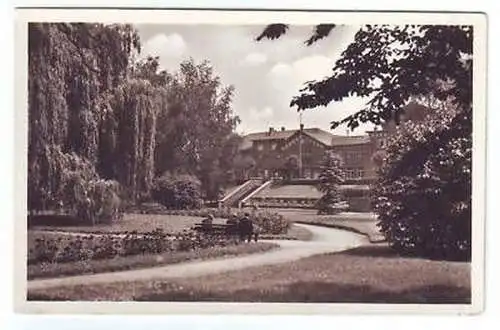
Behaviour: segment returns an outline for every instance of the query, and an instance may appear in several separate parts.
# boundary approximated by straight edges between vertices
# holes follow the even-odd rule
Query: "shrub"
[[[69,179],[65,188],[67,193],[66,198],[62,201],[70,212],[76,215],[78,219],[82,220],[83,222],[93,224],[109,223],[122,218],[123,214],[121,207],[121,201],[118,195],[119,186],[117,182],[108,180],[96,179],[87,180],[77,172],[73,172],[68,175]]]
[[[255,212],[252,216],[255,224],[260,228],[261,234],[283,234],[287,232],[291,225],[291,223],[284,218],[281,214],[265,211],[260,212]]]
[[[339,185],[343,183],[346,178],[342,169],[343,163],[340,156],[329,151],[327,151],[323,159],[321,166],[321,172],[319,176],[319,189],[323,194],[321,198],[317,201],[316,206],[318,213],[331,212],[332,206],[333,205],[341,201],[341,194],[339,190]]]
[[[75,218],[76,222],[88,224],[107,223],[119,219],[122,215],[121,204],[121,200],[119,196],[119,186],[117,182],[108,180],[99,179],[94,167],[90,162],[74,154],[63,153],[60,148],[52,146],[53,147],[47,147],[45,152],[48,171],[49,183],[44,184],[48,187],[47,193],[43,200],[39,201],[34,201],[29,206],[34,206],[60,213],[68,213]]]
[[[437,110],[422,123],[406,122],[390,140],[387,146],[387,153],[379,172],[379,178],[373,193],[373,202],[374,208],[380,219],[379,226],[391,246],[401,252],[436,258],[457,259],[470,259],[471,247],[471,204],[472,114],[472,109],[448,109]]]
[[[152,190],[152,195],[153,199],[168,208],[183,209],[187,209],[200,208],[202,203],[200,188],[201,186],[199,180],[192,176],[187,175],[175,176],[166,174],[155,179]]]

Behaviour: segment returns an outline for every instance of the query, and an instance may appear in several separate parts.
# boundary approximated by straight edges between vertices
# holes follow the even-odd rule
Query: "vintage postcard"
[[[483,310],[484,282],[486,63],[486,15],[477,13],[329,12],[242,10],[18,9],[16,21],[16,101],[17,161],[15,299],[17,310],[24,313],[139,313],[170,314],[239,313],[250,314],[429,313],[475,314]]]

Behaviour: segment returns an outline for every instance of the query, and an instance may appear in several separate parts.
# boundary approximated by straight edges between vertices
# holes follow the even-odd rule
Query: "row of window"
[[[363,150],[364,151],[351,151],[339,152],[342,157],[345,163],[349,164],[356,163],[361,163],[369,157],[367,151]],[[304,147],[302,150],[303,160],[304,163],[311,163],[312,159],[309,148]],[[265,147],[263,143],[260,143],[256,146],[258,151],[263,151]],[[278,146],[277,142],[270,145],[272,150],[276,150]],[[380,141],[380,147],[383,147],[383,141]]]
[[[365,174],[365,171],[361,168],[356,168],[352,169],[346,169],[345,172],[345,177],[348,179],[354,179],[363,178]]]
[[[349,169],[345,169],[344,171],[346,179],[360,179],[365,177],[365,173],[364,169],[360,168],[351,168]],[[303,175],[304,178],[313,178],[317,179],[318,178],[320,174],[320,170],[318,169],[313,170],[313,169],[308,168],[304,168]],[[264,175],[264,177],[274,176],[278,176],[280,172],[276,171],[272,171],[265,169],[259,173],[261,174],[259,175]]]
[[[258,144],[257,145],[257,149],[258,151],[262,151],[264,148],[264,144],[260,143]],[[271,146],[272,151],[273,150],[276,150],[277,146],[277,143],[273,143]]]

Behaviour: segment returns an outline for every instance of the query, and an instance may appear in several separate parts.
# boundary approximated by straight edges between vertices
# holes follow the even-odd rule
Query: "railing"
[[[239,206],[240,208],[247,205],[248,201],[254,196],[262,190],[268,186],[273,183],[273,180],[268,180],[270,181],[267,181],[243,199],[240,201]]]
[[[219,201],[218,206],[221,207],[230,207],[241,199],[247,194],[261,184],[262,180],[257,178],[255,179],[250,179],[227,195],[223,199]]]

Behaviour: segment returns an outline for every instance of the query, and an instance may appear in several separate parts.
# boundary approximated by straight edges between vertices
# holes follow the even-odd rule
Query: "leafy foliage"
[[[201,197],[200,190],[201,184],[197,178],[189,175],[174,175],[166,174],[155,179],[152,191],[152,198],[166,207],[176,209],[192,209],[201,207]]]
[[[323,193],[322,197],[318,200],[317,205],[319,212],[325,211],[334,205],[341,202],[341,194],[338,187],[345,181],[345,175],[343,169],[343,161],[341,157],[331,151],[327,151],[321,165],[321,172],[319,176],[319,190]]]
[[[379,215],[381,230],[394,248],[402,252],[438,258],[461,259],[469,259],[471,251],[471,203],[472,123],[471,118],[472,112],[470,108],[464,109],[449,106],[443,109],[437,109],[428,119],[421,123],[406,122],[388,142],[385,161],[380,169],[378,181],[373,192],[374,198],[373,202],[375,210]]]
[[[236,173],[235,174],[237,182],[246,181],[250,176],[251,172],[256,166],[256,162],[254,158],[249,155],[244,155],[240,153],[236,153],[238,154],[234,157],[233,163],[233,167]]]
[[[140,50],[139,38],[135,30],[129,25],[78,24],[54,23],[30,23],[28,49],[29,53],[28,76],[29,135],[28,140],[28,209],[43,209],[54,206],[54,201],[63,199],[60,188],[66,186],[62,178],[66,171],[64,167],[75,163],[84,164],[85,170],[80,179],[73,179],[81,185],[95,179],[102,168],[98,164],[100,159],[105,157],[107,149],[102,147],[103,141],[109,141],[111,137],[102,138],[102,130],[113,125],[103,109],[109,93],[126,79],[130,55],[134,52]],[[113,179],[112,175],[104,176],[108,179]],[[98,165],[99,170],[93,170]]]
[[[309,39],[305,41],[305,44],[309,46],[321,39],[326,38],[330,33],[336,26],[335,24],[320,24],[315,27],[313,34]]]
[[[287,24],[269,24],[264,30],[255,40],[260,41],[265,38],[268,39],[273,40],[278,38],[285,34],[288,29],[289,28]]]
[[[376,167],[378,167],[382,166],[383,162],[384,162],[385,152],[382,150],[378,150],[372,155],[371,160]]]
[[[122,208],[120,194],[120,187],[116,181],[100,179],[91,163],[75,154],[69,154],[62,152],[59,146],[47,146],[41,155],[45,156],[39,160],[43,167],[43,181],[39,183],[40,190],[31,193],[39,193],[37,209],[45,209],[60,210],[78,217],[78,221],[91,224],[106,223],[119,219],[122,215]]]
[[[167,97],[171,105],[168,110],[160,113],[158,119],[158,127],[162,127],[157,131],[155,159],[157,173],[172,172],[182,169],[183,173],[195,175],[200,179],[205,199],[216,199],[223,185],[225,175],[232,167],[232,160],[237,151],[237,138],[233,131],[239,120],[232,112],[231,104],[234,91],[233,86],[223,86],[219,77],[215,75],[209,62],[204,62],[197,64],[191,59],[181,63],[179,71],[166,76]]]
[[[143,195],[149,195],[154,175],[154,152],[156,132],[156,122],[157,114],[167,107],[165,89],[158,87],[154,87],[148,80],[128,79],[114,89],[107,100],[105,113],[106,119],[106,126],[101,132],[101,145],[102,157],[100,158],[101,172],[108,177],[114,178],[127,189],[127,198],[133,202]]]

